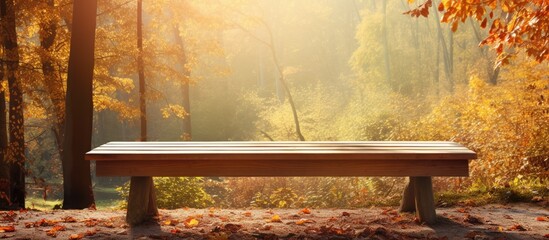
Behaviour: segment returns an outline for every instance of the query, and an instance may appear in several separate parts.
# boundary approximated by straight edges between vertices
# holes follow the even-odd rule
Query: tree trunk
[[[500,70],[500,66],[498,65],[495,69],[493,66],[493,62],[494,60],[490,57],[486,46],[483,46],[478,48],[482,55],[485,59],[487,64],[486,69],[488,76],[489,83],[493,85],[497,85]],[[476,25],[472,19],[469,19],[469,20],[477,41],[480,43],[483,39],[483,37],[481,36],[479,27]]]
[[[64,127],[64,107],[65,95],[63,81],[60,75],[56,73],[52,56],[52,47],[56,39],[57,23],[52,19],[48,19],[40,23],[40,44],[45,53],[40,55],[41,66],[44,78],[44,85],[50,101],[51,103],[53,119],[51,120],[52,124],[52,130],[54,134],[58,150],[60,156],[62,153],[62,143]],[[48,7],[52,9],[55,7],[53,0],[44,0]]]
[[[13,206],[17,208],[25,208],[25,151],[24,128],[23,101],[23,96],[21,80],[18,78],[19,56],[16,27],[15,4],[14,0],[2,0],[0,3],[2,24],[4,29],[3,36],[3,42],[5,50],[5,56],[7,68],[7,74],[9,93],[9,148],[7,156],[7,161],[11,164],[10,169],[10,173],[11,191],[10,195]]]
[[[182,89],[181,87],[182,95],[182,104],[187,114],[183,120],[182,129],[182,139],[186,141],[192,140],[191,120],[190,109],[190,90],[189,86],[190,76],[190,69],[186,66],[188,62],[187,57],[186,50],[183,37],[182,37],[178,26],[174,26],[174,32],[176,44],[180,46],[181,52],[180,62],[184,76],[182,83]]]
[[[75,0],[73,4],[73,29],[71,37],[70,53],[68,67],[66,105],[65,115],[66,120],[62,159],[63,168],[64,194],[63,209],[81,209],[95,205],[90,172],[90,163],[84,159],[85,153],[91,149],[93,113],[93,79],[95,34],[96,22],[97,0]]]
[[[132,176],[130,180],[130,194],[128,206],[127,222],[131,225],[137,224],[153,216],[158,215],[156,200],[154,181],[151,176],[141,177]],[[137,64],[139,87],[140,123],[140,141],[147,141],[147,128],[146,99],[145,80],[143,56],[143,37],[142,28],[143,24],[142,19],[142,0],[137,0],[137,43],[138,53]],[[135,209],[139,213],[136,218],[133,213]],[[140,203],[146,203],[143,205]]]
[[[396,83],[396,82],[392,80],[391,76],[390,65],[390,59],[388,38],[387,19],[386,7],[387,5],[387,0],[384,0],[382,4],[383,19],[382,26],[382,39],[384,55],[385,75],[385,79],[386,83],[388,83],[394,91],[398,90],[399,88]]]
[[[142,0],[137,0],[137,42],[138,52],[137,61],[139,88],[139,95],[140,117],[140,141],[147,141],[147,127],[146,104],[145,77],[144,73],[143,52],[143,47],[142,24]]]
[[[10,170],[9,163],[6,161],[5,156],[8,144],[7,133],[7,124],[6,119],[7,115],[6,108],[5,89],[2,87],[0,87],[0,210],[6,210],[11,208],[10,191]],[[0,64],[0,79],[4,79],[4,65],[2,61]]]
[[[435,21],[437,25],[437,35],[439,40],[438,40],[441,44],[443,54],[445,70],[445,75],[449,84],[449,92],[453,92],[454,88],[454,84],[452,72],[452,62],[450,54],[446,43],[442,32],[442,28],[440,23],[438,14],[438,9],[435,8],[437,8],[438,4],[433,4],[433,11],[435,15]]]

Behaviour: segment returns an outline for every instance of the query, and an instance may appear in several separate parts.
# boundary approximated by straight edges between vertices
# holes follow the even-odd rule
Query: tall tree
[[[140,118],[140,141],[147,141],[147,130],[146,101],[145,78],[144,70],[143,53],[143,41],[142,24],[143,26],[142,16],[143,12],[142,7],[142,0],[137,0],[137,44],[138,52],[137,61],[139,89],[139,96]]]
[[[6,160],[5,157],[8,144],[7,131],[7,125],[6,118],[7,116],[6,107],[5,90],[3,86],[4,85],[0,85],[0,209],[6,209],[10,208],[11,203],[10,196],[10,169],[9,164]],[[4,80],[4,65],[3,60],[0,64],[0,79]]]
[[[84,158],[85,153],[91,149],[93,112],[92,92],[93,81],[95,36],[96,22],[97,0],[74,0],[73,5],[73,13],[71,41],[67,80],[66,108],[65,112],[66,120],[62,159],[63,167],[64,193],[63,209],[79,209],[88,207],[94,204],[94,200],[90,172],[90,164]]]
[[[188,57],[186,51],[184,41],[182,34],[179,29],[179,26],[174,26],[175,40],[176,43],[180,48],[181,53],[180,54],[181,67],[183,72],[183,77],[184,77],[183,81],[181,85],[182,101],[182,105],[186,113],[187,113],[183,120],[183,131],[182,136],[183,140],[191,140],[192,138],[191,124],[190,107],[190,93],[189,89],[190,73],[189,67],[187,65],[188,61]]]
[[[14,0],[2,0],[0,3],[0,17],[2,21],[3,32],[2,32],[6,63],[6,72],[8,81],[9,95],[9,144],[7,158],[11,165],[10,170],[11,194],[10,192],[11,201],[14,207],[25,208],[25,151],[24,128],[23,103],[23,94],[21,81],[18,76],[19,66],[19,49],[17,40],[15,4]]]
[[[54,52],[54,45],[57,35],[58,24],[54,16],[47,15],[39,24],[40,28],[40,43],[41,49],[40,60],[44,81],[43,79],[45,89],[51,105],[53,119],[51,120],[52,124],[52,131],[55,137],[55,141],[60,154],[61,156],[64,121],[64,107],[65,95],[62,76],[56,72],[53,54]],[[42,0],[45,6],[51,11],[54,9],[54,0]]]
[[[126,217],[126,221],[131,225],[138,223],[146,216],[153,216],[158,215],[156,203],[155,188],[152,177],[132,176],[130,182],[130,195],[128,205],[128,209],[136,209],[135,214],[128,214]],[[137,61],[139,88],[140,123],[140,141],[147,141],[147,126],[146,103],[146,96],[144,67],[143,56],[143,22],[142,17],[143,15],[142,0],[137,0],[137,44],[138,52]],[[146,202],[142,206],[140,200],[144,200]],[[135,197],[137,196],[146,196],[144,197]]]

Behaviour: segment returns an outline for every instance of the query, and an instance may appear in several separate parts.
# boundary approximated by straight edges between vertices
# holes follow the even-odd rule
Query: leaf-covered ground
[[[457,207],[437,209],[438,223],[430,226],[419,224],[411,214],[400,214],[393,208],[378,208],[346,210],[342,209],[194,209],[160,210],[160,217],[154,222],[150,222],[137,227],[128,227],[124,221],[125,211],[89,210],[17,211],[11,212],[5,211],[1,212],[0,231],[0,238],[13,239],[178,239],[549,239],[549,209],[545,206],[530,204],[514,204],[510,205],[490,205],[479,207]]]

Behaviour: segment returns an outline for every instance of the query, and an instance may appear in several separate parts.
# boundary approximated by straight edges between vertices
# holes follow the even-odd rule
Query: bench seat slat
[[[321,147],[330,146],[456,146],[463,147],[462,145],[452,142],[435,142],[413,141],[402,142],[394,141],[348,141],[344,142],[322,141],[307,142],[293,141],[268,142],[262,141],[255,142],[241,141],[208,141],[176,142],[163,141],[159,142],[110,142],[101,146],[233,146],[293,146],[323,146]]]
[[[151,152],[147,153],[139,152],[128,153],[114,152],[104,152],[86,156],[87,160],[105,161],[116,160],[135,160],[139,161],[172,160],[176,161],[197,160],[216,160],[220,161],[229,160],[253,160],[257,159],[272,160],[292,160],[299,161],[307,159],[310,160],[325,160],[336,161],[348,159],[367,161],[370,160],[381,160],[392,161],[421,159],[426,160],[458,160],[471,159],[471,154],[463,154],[439,152],[425,153],[426,154],[416,153],[413,154],[407,153],[400,154],[396,153],[386,154],[388,153],[377,153],[371,152],[366,155],[363,153],[349,153],[345,154],[337,153],[332,154],[327,152],[317,152],[308,154],[300,153],[293,154],[289,153],[271,153],[267,152],[252,154],[231,154],[220,152],[218,153],[206,152],[191,154],[184,152],[180,153],[168,152]]]

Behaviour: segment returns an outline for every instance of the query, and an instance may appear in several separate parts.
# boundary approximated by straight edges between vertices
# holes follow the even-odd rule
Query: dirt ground
[[[490,205],[478,207],[437,208],[438,224],[424,225],[418,223],[412,214],[399,214],[395,208],[341,209],[194,209],[160,210],[160,216],[154,221],[135,227],[130,227],[124,223],[125,211],[93,210],[68,210],[0,212],[0,238],[11,239],[176,239],[352,239],[473,239],[477,240],[490,239],[549,239],[549,207],[526,203],[506,205]]]

